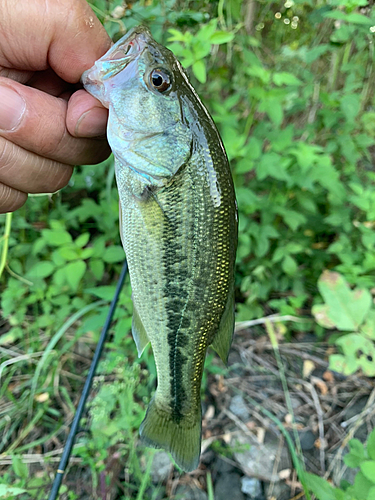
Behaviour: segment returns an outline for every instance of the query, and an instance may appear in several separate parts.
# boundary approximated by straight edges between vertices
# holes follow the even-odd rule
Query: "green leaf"
[[[346,120],[350,122],[354,120],[358,114],[360,110],[360,95],[354,94],[347,94],[341,99],[340,106],[341,110],[345,116]]]
[[[125,256],[124,251],[122,247],[118,245],[114,245],[106,248],[103,254],[103,258],[104,262],[111,263],[123,262],[125,260]]]
[[[282,268],[287,275],[293,276],[296,274],[298,267],[296,262],[294,258],[289,255],[287,255],[284,259],[282,263]]]
[[[368,456],[373,460],[375,460],[375,429],[373,429],[368,438],[367,443],[367,448]]]
[[[315,319],[319,325],[323,326],[324,328],[331,329],[335,328],[335,324],[329,317],[329,307],[328,305],[324,305],[318,304],[320,305],[314,305],[312,308],[312,314],[314,315]]]
[[[209,39],[212,44],[222,44],[227,43],[233,40],[234,36],[234,34],[229,32],[223,31],[217,31],[211,35]]]
[[[358,360],[354,357],[349,357],[337,354],[329,356],[329,369],[336,372],[341,373],[347,376],[351,375],[356,372],[359,367]]]
[[[12,463],[13,469],[15,473],[19,478],[26,479],[29,475],[28,469],[27,465],[23,463],[22,458],[16,455],[12,457]]]
[[[356,476],[354,482],[354,492],[356,496],[355,498],[362,499],[368,498],[367,497],[367,496],[370,490],[373,486],[373,482],[368,480],[361,471],[359,471]]]
[[[338,329],[343,331],[356,330],[362,323],[372,304],[372,297],[368,290],[360,289],[350,290],[349,286],[343,276],[338,273],[329,271],[324,271],[318,282],[318,288],[325,301],[326,305],[329,307],[328,316]]]
[[[72,242],[72,239],[71,234],[64,230],[54,230],[46,229],[42,231],[42,235],[43,237],[47,242],[50,246],[58,246],[65,245]]]
[[[26,490],[22,488],[9,486],[5,484],[0,484],[0,497],[6,497],[10,495],[14,495],[16,496],[27,492]]]
[[[91,259],[89,262],[89,266],[97,281],[101,280],[103,276],[105,268],[104,263],[101,259]]]
[[[336,500],[337,498],[335,490],[328,482],[328,481],[314,474],[304,472],[304,478],[308,488],[311,490],[318,500]]]
[[[348,444],[351,451],[344,456],[344,462],[348,467],[353,468],[359,467],[361,462],[363,461],[365,457],[364,448],[363,444],[357,439],[351,439]]]
[[[346,22],[362,25],[372,26],[374,24],[373,20],[372,20],[364,15],[354,12],[351,13],[346,15]]]
[[[205,83],[206,81],[206,69],[203,60],[199,60],[195,62],[194,62],[192,66],[192,69],[193,73],[197,79],[200,83]]]
[[[363,334],[367,337],[373,340],[375,340],[375,310],[370,310],[370,311],[367,316],[366,319],[365,323],[362,325],[360,330],[362,334]]]
[[[284,85],[291,85],[298,86],[302,84],[301,80],[291,73],[285,72],[280,72],[278,73],[274,73],[273,76],[273,80],[275,84],[279,86]]]
[[[100,298],[105,300],[110,301],[112,300],[115,293],[116,286],[100,286],[98,287],[85,289],[84,292],[87,293],[92,294]]]
[[[45,278],[51,275],[55,269],[55,267],[53,263],[46,261],[41,261],[43,262],[38,262],[38,263],[31,267],[27,273],[27,277],[31,278],[35,277],[36,278]]]
[[[67,282],[74,291],[76,291],[81,280],[85,273],[86,269],[86,263],[81,260],[77,260],[66,265],[63,269],[65,276]]]
[[[361,463],[360,467],[361,471],[366,478],[367,479],[373,483],[375,483],[375,461],[371,460],[372,461],[366,461]]]
[[[88,244],[90,237],[90,233],[83,233],[77,238],[76,239],[74,242],[77,247],[82,248]]]

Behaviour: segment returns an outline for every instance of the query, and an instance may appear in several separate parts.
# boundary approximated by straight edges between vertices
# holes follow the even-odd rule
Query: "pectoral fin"
[[[233,336],[235,319],[234,316],[235,309],[234,304],[234,294],[232,290],[228,298],[227,303],[222,316],[217,334],[215,336],[213,341],[211,345],[214,350],[218,353],[225,365],[227,364],[228,356],[232,341]]]
[[[133,305],[132,329],[132,333],[137,349],[138,353],[138,357],[140,357],[144,349],[147,345],[150,342],[145,329],[137,311],[135,305]]]

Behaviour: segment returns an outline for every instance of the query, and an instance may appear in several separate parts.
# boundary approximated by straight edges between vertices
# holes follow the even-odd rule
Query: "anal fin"
[[[211,345],[212,347],[218,354],[226,366],[227,363],[229,352],[231,346],[234,330],[235,317],[234,316],[235,311],[234,298],[234,291],[232,290],[229,295],[220,323],[218,331],[215,336]]]
[[[140,317],[133,302],[132,332],[132,333],[137,349],[138,353],[138,357],[140,357],[143,351],[147,345],[150,341],[147,334]]]

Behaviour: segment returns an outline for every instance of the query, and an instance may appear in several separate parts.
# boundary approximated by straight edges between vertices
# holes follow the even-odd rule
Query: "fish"
[[[140,437],[146,446],[165,449],[183,471],[190,472],[199,467],[202,428],[201,383],[206,352],[210,344],[226,364],[233,336],[235,307],[234,296],[234,270],[237,241],[237,207],[233,182],[225,149],[214,122],[192,86],[185,71],[172,52],[155,41],[147,27],[140,26],[131,30],[88,70],[83,74],[81,80],[85,89],[109,109],[107,137],[115,158],[115,172],[120,204],[120,234],[129,268],[133,306],[132,333],[140,357],[148,342],[152,346],[157,372],[157,387],[140,428]]]

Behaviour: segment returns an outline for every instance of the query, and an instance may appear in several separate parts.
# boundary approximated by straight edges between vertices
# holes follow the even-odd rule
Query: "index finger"
[[[0,48],[0,66],[22,70],[41,71],[50,67],[62,78],[67,82],[74,83],[78,82],[83,71],[88,68],[107,51],[111,44],[111,40],[103,27],[85,0],[35,0],[27,2],[8,0],[3,0],[0,21],[0,30],[2,37]]]

